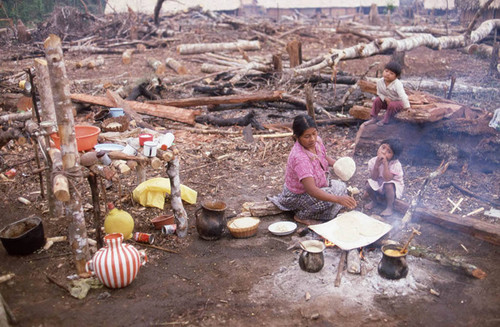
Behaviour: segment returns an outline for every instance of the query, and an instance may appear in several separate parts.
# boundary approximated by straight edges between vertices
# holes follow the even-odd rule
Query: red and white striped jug
[[[86,263],[86,271],[96,276],[103,284],[109,288],[122,288],[128,286],[136,277],[140,267],[144,265],[147,261],[147,256],[143,251],[139,251],[131,245],[127,244],[122,244],[123,236],[121,233],[113,233],[105,236],[104,238],[106,245],[95,253],[94,257]]]

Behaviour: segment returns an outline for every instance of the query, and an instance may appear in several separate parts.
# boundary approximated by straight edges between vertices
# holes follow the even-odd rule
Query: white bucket
[[[144,144],[143,154],[148,157],[154,157],[156,156],[157,148],[157,142],[155,141],[146,141]]]

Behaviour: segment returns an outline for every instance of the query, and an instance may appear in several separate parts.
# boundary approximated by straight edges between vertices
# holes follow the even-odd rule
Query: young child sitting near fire
[[[376,88],[377,86],[377,98],[374,100],[370,114],[371,118],[365,125],[376,123],[379,127],[389,123],[390,118],[394,116],[398,112],[404,109],[409,109],[410,105],[409,100],[402,83],[399,79],[401,72],[401,66],[395,62],[389,62],[385,67],[383,73],[383,77],[377,81]],[[386,109],[383,119],[377,123],[377,116],[382,109]]]
[[[382,216],[389,216],[393,214],[393,208],[395,200],[401,198],[404,190],[404,186],[402,165],[397,158],[403,150],[399,139],[387,139],[382,142],[377,151],[377,156],[370,159],[368,163],[368,168],[370,176],[367,182],[366,191],[371,201],[365,205],[365,209],[370,210],[379,202],[385,202],[386,208],[379,214]]]

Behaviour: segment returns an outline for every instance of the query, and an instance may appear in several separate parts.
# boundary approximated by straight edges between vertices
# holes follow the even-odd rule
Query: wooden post
[[[313,118],[314,121],[316,121],[315,116],[313,96],[313,89],[310,83],[306,83],[304,87],[305,91],[306,103],[306,107],[308,115]]]
[[[301,64],[302,63],[302,59],[301,42],[297,40],[292,40],[294,41],[289,42],[286,47],[286,51],[288,52],[290,59],[290,67],[292,68],[297,66]]]
[[[273,67],[276,72],[281,72],[283,71],[282,60],[281,54],[273,54],[272,57]]]
[[[56,118],[54,102],[50,85],[50,80],[48,68],[46,60],[37,57],[34,61],[36,72],[36,86],[40,96],[41,109],[41,118],[42,122],[46,122],[46,124],[40,124],[44,127],[44,131],[46,135],[45,140],[45,146],[49,148],[49,134],[57,132],[56,123],[57,119]],[[51,217],[55,218],[63,216],[63,203],[55,198],[54,191],[53,179],[50,177],[53,169],[53,164],[52,160],[48,160],[49,169],[45,171],[46,173],[48,200],[49,213]]]
[[[71,220],[69,226],[68,236],[69,242],[73,251],[76,269],[79,274],[84,274],[86,261],[90,259],[84,213],[83,211],[81,194],[78,185],[84,181],[80,167],[74,126],[73,107],[70,96],[70,84],[66,74],[66,70],[63,58],[63,53],[61,43],[61,39],[52,33],[44,42],[44,46],[48,65],[51,85],[54,101],[59,134],[61,142],[61,148],[63,167],[66,174],[71,176],[69,186],[71,197],[69,202],[65,207],[65,211],[67,218]]]
[[[176,156],[174,159],[168,162],[167,167],[167,174],[170,180],[171,190],[171,195],[170,193],[172,209],[176,220],[178,222],[177,227],[177,235],[180,237],[186,237],[188,229],[188,219],[187,214],[184,208],[182,203],[181,196],[179,172],[179,160]]]
[[[97,176],[94,172],[90,172],[87,178],[90,186],[91,191],[93,208],[94,218],[94,229],[96,230],[96,234],[97,248],[99,249],[103,246],[103,242],[101,232],[101,228],[102,224],[101,219],[100,203],[99,198],[99,190],[97,180]]]

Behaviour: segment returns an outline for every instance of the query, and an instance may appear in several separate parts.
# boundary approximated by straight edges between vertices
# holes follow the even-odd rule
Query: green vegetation
[[[107,0],[0,0],[0,18],[10,18],[14,20],[14,24],[19,19],[21,19],[25,25],[33,25],[42,21],[58,6],[70,6],[78,8],[82,11],[85,11],[84,3],[90,13],[97,14],[101,13],[104,9]]]

